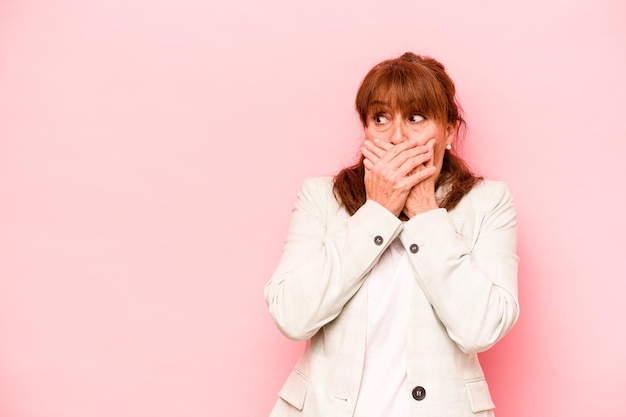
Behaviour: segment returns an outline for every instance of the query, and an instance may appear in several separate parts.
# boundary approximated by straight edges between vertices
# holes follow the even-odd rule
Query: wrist
[[[435,199],[434,201],[423,202],[419,204],[411,204],[409,207],[408,205],[404,207],[403,211],[409,219],[417,215],[430,211],[435,210],[440,208]]]

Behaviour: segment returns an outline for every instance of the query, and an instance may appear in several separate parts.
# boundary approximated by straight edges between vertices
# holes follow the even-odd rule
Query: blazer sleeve
[[[468,353],[484,351],[501,339],[514,325],[519,315],[517,288],[516,215],[511,195],[504,183],[498,182],[480,183],[470,202],[471,210],[461,210],[460,215],[471,217],[462,220],[479,225],[472,245],[458,233],[450,215],[445,209],[438,209],[416,216],[405,224],[400,237],[416,272],[416,279],[448,333],[462,351]]]
[[[337,203],[333,194],[331,178],[306,179],[297,196],[282,254],[274,274],[266,285],[264,294],[271,316],[280,330],[290,339],[303,340],[310,338],[323,326],[337,317],[345,305],[363,284],[366,275],[401,229],[401,221],[379,204],[368,200],[353,216],[348,216]]]

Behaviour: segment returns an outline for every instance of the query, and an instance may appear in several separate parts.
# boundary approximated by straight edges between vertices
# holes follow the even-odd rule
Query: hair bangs
[[[399,111],[404,115],[419,114],[446,123],[448,118],[447,99],[446,94],[434,74],[426,68],[416,63],[398,61],[391,63],[383,63],[376,67],[365,77],[356,100],[356,106],[362,122],[366,126],[368,115],[388,110]]]

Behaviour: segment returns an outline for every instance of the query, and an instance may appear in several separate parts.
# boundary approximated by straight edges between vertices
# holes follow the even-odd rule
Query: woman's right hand
[[[414,140],[406,140],[396,145],[377,139],[371,141],[366,139],[361,149],[364,158],[365,174],[364,179],[367,198],[379,203],[395,215],[399,216],[405,205],[406,200],[411,190],[415,185],[434,174],[436,170],[434,166],[427,163],[433,158],[432,149],[427,145],[418,146]]]

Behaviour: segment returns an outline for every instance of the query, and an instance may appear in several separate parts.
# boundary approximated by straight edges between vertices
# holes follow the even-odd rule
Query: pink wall
[[[466,145],[467,159],[484,175],[509,182],[519,210],[522,317],[513,332],[482,358],[501,417],[619,415],[626,413],[623,390],[626,367],[624,242],[626,224],[624,219],[626,56],[625,4],[622,0],[586,1],[531,0],[514,3],[488,0],[440,2],[350,0],[236,2],[117,0],[6,0],[0,3],[0,417],[97,417],[266,416],[302,345],[283,338],[271,323],[261,292],[277,261],[294,197],[303,177],[330,174],[353,160],[361,134],[351,103],[360,79],[374,63],[410,49],[443,60],[456,82],[471,126]]]

